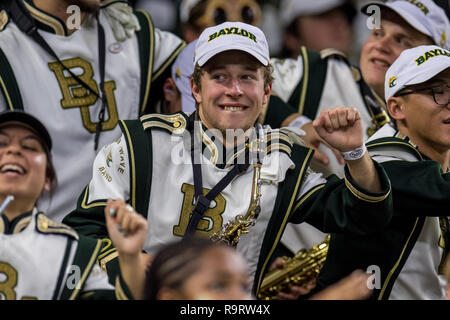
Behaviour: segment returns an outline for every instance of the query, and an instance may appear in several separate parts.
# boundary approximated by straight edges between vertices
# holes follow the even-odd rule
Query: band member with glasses
[[[368,236],[357,236],[345,234],[332,234],[327,259],[317,281],[317,290],[328,285],[357,268],[374,272],[373,284],[375,289],[372,299],[446,299],[445,261],[450,247],[449,211],[450,199],[450,51],[437,46],[419,46],[404,51],[387,71],[385,82],[385,97],[389,114],[395,123],[385,125],[370,138],[366,144],[369,152],[376,161],[382,164],[389,176],[392,184],[395,213],[387,228],[381,232]]]

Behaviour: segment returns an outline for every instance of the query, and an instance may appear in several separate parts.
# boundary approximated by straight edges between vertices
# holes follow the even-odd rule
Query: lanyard
[[[38,31],[34,20],[24,6],[21,0],[11,2],[10,10],[11,15],[19,29],[33,39],[48,53],[57,60],[72,77],[81,85],[86,89],[101,99],[101,109],[99,115],[99,121],[96,126],[95,145],[95,150],[98,150],[98,143],[103,121],[104,121],[106,106],[106,97],[104,89],[105,67],[105,35],[104,30],[99,20],[99,11],[97,11],[96,15],[98,34],[98,39],[100,79],[100,89],[102,94],[101,96],[92,88],[64,65],[53,50]]]
[[[237,175],[244,172],[248,169],[249,165],[248,163],[244,164],[235,164],[231,170],[205,195],[203,195],[203,191],[201,167],[200,161],[195,161],[195,129],[191,134],[191,158],[194,178],[195,204],[188,226],[185,233],[185,238],[194,235],[200,220],[204,215],[205,211],[209,208],[211,201],[215,199],[218,194],[226,188]]]

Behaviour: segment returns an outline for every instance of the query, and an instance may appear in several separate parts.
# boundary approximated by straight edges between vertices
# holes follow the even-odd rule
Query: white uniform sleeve
[[[89,193],[87,203],[97,200],[102,200],[110,198],[116,199],[121,198],[125,200],[129,199],[129,168],[128,151],[124,135],[119,140],[103,147],[95,158],[93,166],[92,179],[89,185]]]
[[[86,292],[98,290],[114,290],[115,288],[108,281],[108,277],[107,273],[102,270],[98,264],[94,265],[85,283],[83,290],[84,291]]]
[[[176,55],[180,52],[177,50],[183,42],[179,37],[174,34],[170,32],[160,30],[155,27],[155,46],[154,65],[153,69],[155,73],[159,72],[161,68],[165,69],[167,63],[174,60]]]
[[[326,184],[327,180],[323,177],[322,173],[315,172],[308,168],[306,173],[305,180],[302,184],[296,200],[300,200],[306,193],[315,187],[319,185]]]
[[[281,98],[285,102],[287,102],[295,88],[300,81],[303,75],[303,60],[301,55],[296,59],[283,59],[271,58],[271,63],[274,69],[272,74],[274,78],[273,85],[273,92]]]

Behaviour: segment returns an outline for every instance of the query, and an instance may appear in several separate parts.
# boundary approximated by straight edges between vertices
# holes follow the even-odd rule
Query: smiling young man
[[[403,51],[387,71],[384,89],[388,112],[396,124],[386,124],[369,139],[367,146],[372,157],[384,167],[390,178],[392,185],[395,213],[387,228],[382,232],[367,236],[354,236],[347,234],[332,234],[327,260],[318,278],[318,288],[329,285],[356,268],[366,269],[375,265],[378,269],[374,285],[378,284],[372,298],[377,299],[446,299],[446,280],[443,274],[445,257],[449,249],[450,232],[448,219],[450,200],[450,51],[436,46],[420,46]]]
[[[348,168],[345,181],[333,176],[327,181],[307,167],[313,151],[303,146],[300,137],[291,130],[273,130],[268,127],[255,130],[254,125],[264,104],[271,93],[271,69],[267,42],[261,30],[248,24],[236,22],[228,22],[205,30],[200,37],[195,50],[194,70],[191,85],[198,109],[189,116],[181,112],[170,115],[147,115],[136,121],[121,121],[123,136],[115,143],[105,146],[98,155],[93,166],[93,179],[81,195],[76,210],[65,218],[65,222],[84,234],[100,238],[107,238],[104,223],[104,210],[109,211],[106,198],[123,198],[148,219],[149,231],[144,250],[152,256],[162,244],[187,236],[219,236],[225,224],[251,211],[256,215],[250,220],[249,233],[242,232],[236,247],[247,259],[253,284],[253,293],[257,293],[276,245],[288,220],[298,223],[306,221],[322,229],[364,234],[379,230],[389,221],[391,212],[390,185],[384,173],[362,148],[363,136],[359,115],[354,108],[342,108],[324,112],[315,124],[321,135],[332,145],[348,155]],[[108,247],[101,262],[113,275],[116,253],[113,247]]]

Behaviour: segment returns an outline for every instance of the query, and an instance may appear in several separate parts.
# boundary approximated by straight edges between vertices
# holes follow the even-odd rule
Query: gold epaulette
[[[182,112],[177,113],[168,115],[164,114],[150,114],[139,117],[145,130],[149,128],[160,128],[165,130],[172,134],[182,134],[186,128],[188,123],[188,116]]]
[[[4,10],[0,11],[0,32],[4,30],[9,21],[9,17],[6,11],[7,10]]]
[[[64,224],[55,222],[51,220],[43,214],[39,212],[36,216],[36,228],[38,232],[48,234],[61,234],[68,235],[76,239],[76,240],[80,239],[76,231],[68,226]]]
[[[266,150],[266,154],[270,154],[271,152],[278,151],[284,152],[290,156],[292,151],[292,147],[295,142],[290,137],[288,132],[280,129],[276,130],[273,130],[266,135],[265,140],[266,146],[267,144]]]
[[[320,55],[321,59],[326,59],[330,57],[337,57],[344,60],[348,61],[348,58],[346,54],[339,50],[331,48],[327,48],[320,51]]]

